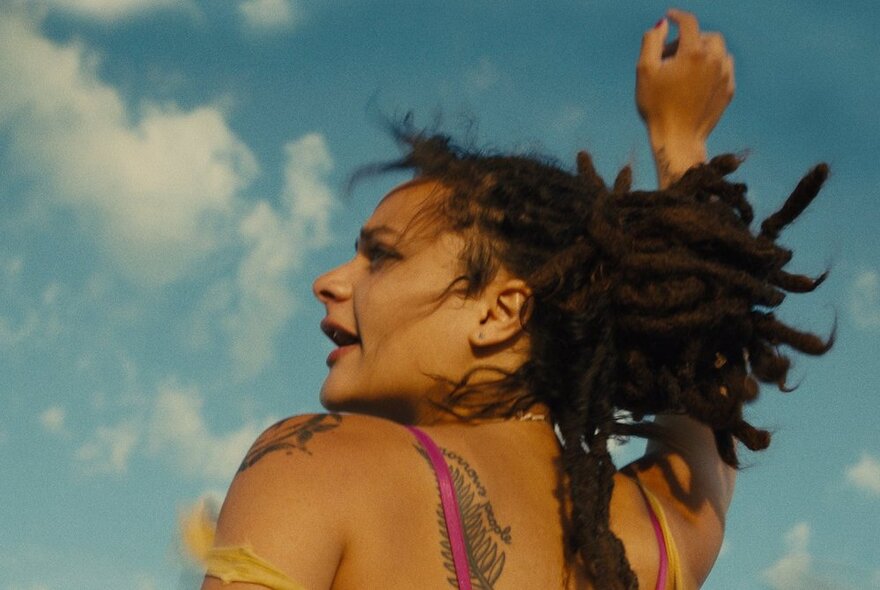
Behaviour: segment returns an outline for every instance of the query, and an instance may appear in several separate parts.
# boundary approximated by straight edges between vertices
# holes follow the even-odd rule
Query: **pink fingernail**
[[[664,17],[657,21],[653,28],[655,29],[661,27],[665,21],[667,19]]]

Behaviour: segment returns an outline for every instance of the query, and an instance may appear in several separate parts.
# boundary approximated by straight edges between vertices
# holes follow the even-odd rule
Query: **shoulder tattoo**
[[[342,420],[342,415],[335,413],[315,415],[304,421],[298,421],[285,419],[268,428],[247,453],[238,470],[238,474],[251,467],[268,454],[278,451],[283,451],[288,455],[298,451],[311,455],[307,445],[315,435],[338,427]]]
[[[460,510],[471,579],[474,588],[481,590],[493,590],[503,571],[506,560],[504,546],[512,544],[511,527],[499,524],[485,488],[476,472],[463,457],[452,451],[442,448],[442,453],[447,460]],[[442,503],[438,503],[437,514],[441,535],[441,551],[446,569],[453,574],[447,579],[451,587],[458,588],[453,561],[451,547],[446,528]],[[421,447],[416,447],[422,456],[430,463],[426,453]]]

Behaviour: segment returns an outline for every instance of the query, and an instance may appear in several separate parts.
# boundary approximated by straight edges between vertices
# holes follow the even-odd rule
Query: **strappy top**
[[[199,510],[183,522],[183,535],[184,543],[206,568],[206,576],[218,578],[224,583],[241,582],[256,584],[272,590],[306,590],[285,574],[254,553],[250,546],[224,547],[212,547],[214,529],[204,510]],[[413,426],[406,427],[414,435],[426,453],[436,476],[440,493],[440,497],[459,590],[471,590],[470,570],[467,555],[467,540],[464,535],[458,503],[449,469],[438,446],[425,432]],[[683,580],[679,558],[661,505],[651,493],[638,484],[646,503],[660,551],[660,560],[656,590],[683,590]]]

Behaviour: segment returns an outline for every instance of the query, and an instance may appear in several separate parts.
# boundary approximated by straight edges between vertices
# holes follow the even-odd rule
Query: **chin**
[[[416,413],[410,402],[391,397],[379,399],[372,399],[357,395],[347,394],[334,390],[325,384],[321,391],[320,400],[322,406],[329,411],[368,415],[386,419],[403,424],[413,424],[416,419]]]
[[[345,396],[333,390],[335,389],[325,381],[320,391],[319,401],[323,407],[329,411],[349,411],[346,409]]]

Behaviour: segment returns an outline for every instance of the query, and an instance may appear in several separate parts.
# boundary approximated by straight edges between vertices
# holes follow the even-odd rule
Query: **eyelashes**
[[[402,259],[402,255],[396,250],[377,241],[356,241],[356,251],[365,257],[369,264],[371,271],[378,270],[390,262]]]
[[[390,262],[399,260],[403,257],[396,251],[387,247],[378,244],[369,247],[365,253],[370,264],[371,270],[376,270],[389,263]]]

